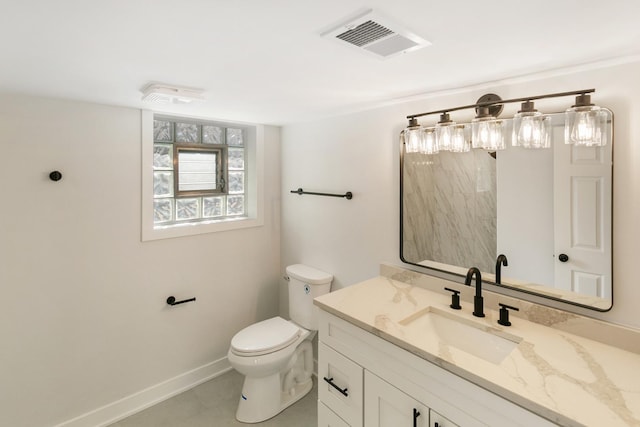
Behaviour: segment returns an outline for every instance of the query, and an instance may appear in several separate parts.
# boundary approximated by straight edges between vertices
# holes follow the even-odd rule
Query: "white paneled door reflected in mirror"
[[[508,143],[505,150],[495,151],[473,149],[467,152],[441,152],[434,154],[407,152],[401,140],[401,260],[407,263],[463,276],[471,265],[479,267],[485,280],[495,281],[496,258],[503,253],[508,259],[508,265],[501,267],[501,286],[601,311],[608,311],[612,305],[612,170],[613,122],[612,113],[606,109],[606,145],[590,147],[565,144],[564,114],[551,114],[550,148],[528,149]],[[505,120],[508,136],[513,120]]]

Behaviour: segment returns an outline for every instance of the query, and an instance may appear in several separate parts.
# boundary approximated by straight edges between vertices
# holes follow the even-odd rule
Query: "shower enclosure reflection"
[[[612,303],[611,258],[612,162],[612,114],[608,112],[608,144],[602,147],[579,147],[564,144],[564,114],[551,114],[553,126],[551,149],[534,150],[508,145],[506,150],[495,152],[476,150],[464,153],[441,152],[435,155],[401,152],[401,259],[405,262],[463,276],[470,265],[479,267],[484,278],[492,282],[497,254],[505,253],[510,265],[502,269],[502,286],[602,311],[610,309]]]

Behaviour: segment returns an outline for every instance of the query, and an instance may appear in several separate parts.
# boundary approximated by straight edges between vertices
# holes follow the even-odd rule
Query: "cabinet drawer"
[[[457,425],[450,421],[446,418],[436,412],[432,410],[430,410],[430,422],[429,426],[432,427],[458,427]]]
[[[362,427],[363,387],[363,368],[354,362],[324,344],[319,342],[318,390],[319,400],[351,426]]]
[[[330,409],[320,401],[318,401],[318,427],[351,427],[343,420]]]

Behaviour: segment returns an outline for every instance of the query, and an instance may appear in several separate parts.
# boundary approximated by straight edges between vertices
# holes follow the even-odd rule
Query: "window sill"
[[[254,227],[258,227],[263,225],[263,221],[256,218],[251,218],[243,217],[241,218],[229,218],[221,220],[215,220],[203,222],[175,224],[167,225],[157,225],[142,230],[142,241],[149,241],[172,238],[235,230]]]

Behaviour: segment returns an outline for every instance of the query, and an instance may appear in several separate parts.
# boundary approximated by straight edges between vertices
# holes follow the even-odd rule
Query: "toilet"
[[[257,423],[271,418],[306,395],[313,386],[312,374],[313,370],[312,340],[317,330],[317,309],[313,304],[313,298],[329,292],[333,275],[302,264],[296,264],[286,267],[286,277],[288,281],[289,307],[290,321],[286,320],[278,316],[250,325],[234,335],[228,353],[228,359],[232,367],[245,376],[236,416],[238,421],[246,423]]]

